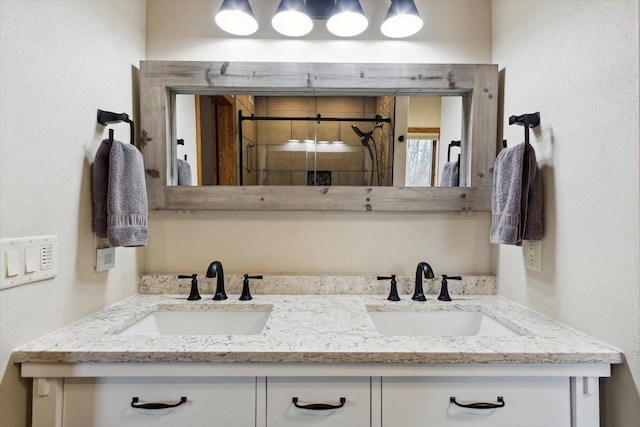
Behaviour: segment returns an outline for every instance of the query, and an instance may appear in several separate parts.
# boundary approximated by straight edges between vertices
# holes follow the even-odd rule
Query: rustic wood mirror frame
[[[149,209],[157,210],[336,211],[490,211],[493,164],[496,156],[498,81],[498,65],[482,64],[366,64],[213,62],[142,61],[140,77],[141,110],[140,145],[145,161]],[[469,187],[426,188],[406,187],[203,186],[167,186],[171,149],[172,100],[177,93],[278,95],[314,96],[319,95],[390,95],[405,96],[428,95],[440,96],[453,95],[463,96],[463,146],[468,166],[461,171]]]

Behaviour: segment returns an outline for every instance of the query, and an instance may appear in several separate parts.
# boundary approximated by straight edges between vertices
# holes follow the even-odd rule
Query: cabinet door
[[[132,427],[136,426],[173,427],[182,426],[197,427],[201,426],[214,427],[255,427],[256,407],[256,378],[247,378],[69,378],[64,381],[63,427]],[[138,397],[138,404],[156,403],[177,404],[184,395],[186,402],[176,407],[164,409],[138,409],[131,406],[133,397]]]
[[[371,389],[369,377],[268,377],[267,382],[267,427],[308,426],[355,427],[370,426],[371,420],[371,407],[370,403]],[[319,410],[299,408],[293,403],[293,398],[297,398],[298,406],[305,406],[317,404],[330,405],[340,405],[340,399],[345,398],[344,406],[334,409]]]
[[[406,378],[382,377],[382,427],[393,427],[401,425],[403,427],[452,427],[463,426],[486,427],[570,427],[570,391],[568,378],[524,377],[492,378],[494,377]],[[462,408],[449,400],[453,396],[460,404],[479,403],[498,403],[498,395],[504,402],[504,407],[489,409]]]

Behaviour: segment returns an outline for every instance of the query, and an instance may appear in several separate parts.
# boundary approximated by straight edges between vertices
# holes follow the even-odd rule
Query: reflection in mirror
[[[174,127],[176,139],[172,145],[176,179],[170,180],[173,185],[214,185],[235,186],[239,185],[302,186],[399,186],[423,187],[459,185],[460,146],[449,148],[451,141],[462,141],[463,123],[462,96],[273,96],[176,94]]]

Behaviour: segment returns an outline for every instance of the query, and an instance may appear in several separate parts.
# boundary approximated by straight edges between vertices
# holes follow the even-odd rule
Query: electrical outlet
[[[541,241],[523,240],[523,252],[525,263],[525,267],[532,270],[538,271],[542,271],[541,248]]]

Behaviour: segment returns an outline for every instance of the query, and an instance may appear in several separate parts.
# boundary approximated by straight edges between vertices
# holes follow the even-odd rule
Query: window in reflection
[[[433,171],[435,150],[434,148],[437,141],[424,139],[407,139],[406,159],[405,185],[413,187],[429,187],[434,186],[435,178]]]

